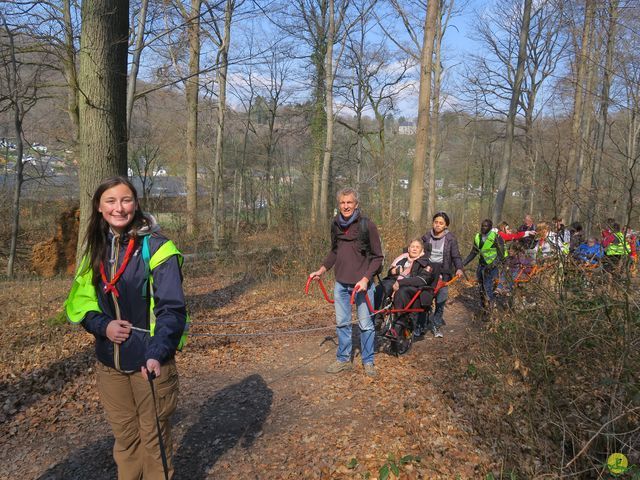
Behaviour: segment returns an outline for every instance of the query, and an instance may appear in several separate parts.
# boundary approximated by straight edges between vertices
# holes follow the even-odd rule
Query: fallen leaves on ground
[[[478,324],[471,324],[471,312],[454,300],[448,309],[444,340],[425,337],[405,356],[376,355],[377,378],[366,378],[357,355],[353,371],[330,376],[323,371],[335,357],[334,311],[316,291],[305,297],[302,286],[288,282],[255,282],[244,276],[201,275],[186,278],[185,287],[193,317],[192,336],[185,351],[177,356],[181,379],[181,399],[174,421],[176,478],[347,478],[477,478],[498,467],[500,459],[494,436],[516,427],[515,419],[490,431],[477,431],[475,420],[490,409],[494,417],[515,418],[518,411],[516,401],[499,397],[476,372],[475,377],[468,372],[478,345]],[[41,301],[17,305],[0,335],[2,350],[0,405],[0,440],[5,452],[0,478],[57,478],[65,473],[76,478],[112,478],[115,472],[109,453],[110,430],[104,419],[94,382],[92,338],[81,329],[47,322],[59,310],[69,281],[57,280],[43,288],[41,284],[11,285],[24,300],[38,291]],[[291,335],[282,332],[326,326],[327,330]],[[82,454],[84,448],[100,445],[100,455],[95,458]],[[265,335],[241,337],[212,336],[229,333]],[[9,307],[12,294],[3,293],[0,302]]]

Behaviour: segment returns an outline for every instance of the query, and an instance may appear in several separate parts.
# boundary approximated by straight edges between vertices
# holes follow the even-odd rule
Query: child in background
[[[579,245],[574,252],[574,257],[579,261],[590,264],[597,264],[603,256],[603,252],[601,244],[596,241],[598,240],[594,237],[590,237],[586,242]]]

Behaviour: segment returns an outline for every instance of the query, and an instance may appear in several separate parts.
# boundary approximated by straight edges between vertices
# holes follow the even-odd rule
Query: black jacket
[[[443,262],[440,269],[443,281],[448,282],[452,277],[456,270],[464,268],[457,240],[451,232],[447,232],[444,237],[445,239],[443,255]],[[421,237],[425,247],[425,251],[430,250],[426,245],[430,242],[431,234],[431,230]]]
[[[414,261],[410,273],[406,276],[398,281],[400,288],[409,287],[416,289],[423,289],[419,299],[423,305],[429,305],[433,297],[433,293],[441,274],[442,264],[430,262],[430,253],[426,253]]]

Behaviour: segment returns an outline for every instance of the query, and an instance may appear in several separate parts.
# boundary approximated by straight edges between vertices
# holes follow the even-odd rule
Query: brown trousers
[[[100,397],[115,438],[113,454],[118,470],[118,480],[165,480],[158,439],[154,406],[149,382],[143,378],[141,373],[123,373],[97,362],[97,384]],[[178,393],[178,376],[174,359],[161,366],[161,375],[154,380],[157,410],[169,467],[169,479],[173,476],[171,428],[170,423],[170,416],[176,409]]]

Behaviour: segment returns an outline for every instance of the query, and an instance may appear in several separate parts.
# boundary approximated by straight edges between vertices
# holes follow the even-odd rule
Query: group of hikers
[[[609,272],[619,271],[619,267],[635,261],[640,240],[628,229],[623,230],[615,220],[609,218],[600,238],[585,238],[582,226],[577,222],[566,228],[561,218],[554,218],[552,222],[535,223],[531,215],[526,215],[523,223],[514,233],[507,222],[501,222],[496,228],[490,219],[482,220],[479,232],[475,234],[469,254],[463,259],[455,236],[449,230],[450,218],[444,211],[433,214],[431,226],[423,236],[412,239],[403,253],[393,260],[385,278],[376,286],[372,280],[381,271],[384,258],[380,236],[375,224],[360,212],[358,192],[351,188],[344,188],[337,193],[338,211],[331,225],[331,247],[319,269],[309,274],[310,279],[318,278],[333,267],[335,271],[334,301],[338,342],[336,360],[327,367],[327,373],[337,373],[352,369],[352,339],[351,302],[353,296],[357,312],[363,369],[366,375],[374,377],[375,321],[370,305],[377,309],[384,304],[402,311],[420,290],[419,301],[424,314],[412,313],[413,335],[420,338],[428,330],[437,338],[443,338],[444,313],[448,294],[448,284],[452,278],[465,276],[463,268],[479,256],[476,277],[483,310],[490,312],[496,304],[496,295],[512,292],[516,281],[523,275],[530,275],[533,268],[554,258],[574,258],[577,262],[592,266],[600,264]]]
[[[154,218],[142,212],[136,190],[127,177],[112,177],[103,181],[93,194],[91,215],[84,240],[85,251],[64,307],[70,322],[82,325],[95,339],[97,386],[100,398],[115,437],[113,452],[119,479],[168,478],[173,476],[171,429],[170,418],[177,406],[178,378],[174,357],[185,341],[188,318],[182,284],[182,255],[173,243],[161,234]],[[407,251],[393,261],[386,277],[376,287],[372,279],[381,272],[384,258],[377,226],[360,212],[358,192],[350,187],[337,192],[338,211],[331,225],[331,247],[319,269],[309,274],[310,279],[318,278],[331,268],[335,270],[334,298],[338,341],[336,360],[328,366],[327,373],[338,373],[352,368],[351,301],[354,291],[360,332],[362,362],[367,375],[374,376],[375,327],[369,304],[375,303],[374,292],[378,288],[378,302],[391,302],[394,309],[401,309],[420,292],[420,303],[425,311],[412,332],[418,336],[428,327],[435,337],[442,338],[443,316],[448,295],[447,281],[464,275],[463,267],[479,255],[477,274],[484,301],[490,304],[495,299],[494,282],[498,275],[497,265],[506,261],[523,264],[527,251],[536,259],[544,259],[556,251],[573,255],[589,263],[598,262],[605,257],[611,267],[628,256],[636,256],[637,240],[624,234],[612,220],[599,241],[582,238],[579,225],[566,230],[557,219],[554,228],[546,224],[534,225],[530,216],[515,234],[504,221],[495,230],[490,220],[484,220],[468,256],[463,261],[455,236],[449,231],[450,217],[444,212],[436,213],[427,232],[409,243]],[[503,287],[508,289],[508,281],[502,281]]]

